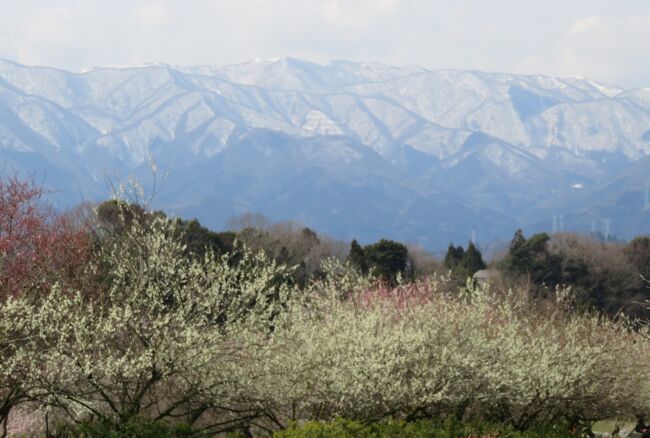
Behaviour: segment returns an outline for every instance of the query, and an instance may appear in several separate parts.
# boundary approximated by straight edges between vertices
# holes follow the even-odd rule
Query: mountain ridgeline
[[[106,199],[107,179],[118,180],[132,174],[146,186],[150,179],[149,162],[151,157],[166,176],[155,197],[155,207],[186,217],[196,217],[212,229],[221,229],[229,218],[252,210],[275,220],[293,219],[335,237],[370,242],[386,237],[440,250],[451,241],[467,241],[472,234],[481,242],[509,238],[513,229],[522,228],[528,231],[598,231],[626,238],[650,232],[650,88],[627,90],[575,77],[530,76],[450,70],[432,71],[421,68],[337,61],[322,65],[289,58],[259,60],[223,67],[180,67],[165,65],[96,68],[79,74],[0,61],[0,158],[6,170],[35,174],[56,190],[59,204],[68,207],[84,199]]]

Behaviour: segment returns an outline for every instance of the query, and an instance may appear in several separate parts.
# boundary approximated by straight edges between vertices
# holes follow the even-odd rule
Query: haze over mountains
[[[610,224],[611,232],[622,239],[650,232],[650,204],[647,186],[650,182],[650,88],[627,90],[575,77],[530,76],[450,70],[432,71],[421,68],[337,61],[322,65],[290,58],[257,60],[225,67],[179,67],[164,65],[96,68],[81,74],[0,61],[0,158],[7,168],[34,173],[57,191],[60,205],[71,205],[84,199],[105,199],[108,195],[105,176],[134,174],[147,183],[149,155],[168,176],[157,196],[155,206],[185,217],[196,217],[211,228],[221,229],[229,217],[249,211],[260,212],[275,220],[293,219],[337,237],[370,241],[383,237],[419,243],[434,250],[453,241],[464,244],[473,232],[481,242],[509,238],[518,226],[528,231],[551,230],[554,214],[557,228],[585,232]]]

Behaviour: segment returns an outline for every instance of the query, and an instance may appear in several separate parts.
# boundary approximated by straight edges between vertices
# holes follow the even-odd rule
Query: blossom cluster
[[[407,419],[455,417],[506,422],[522,430],[535,423],[576,422],[650,411],[650,374],[639,352],[648,351],[650,339],[628,325],[590,314],[567,314],[560,308],[539,310],[521,294],[467,284],[459,294],[441,277],[386,288],[336,260],[324,263],[324,275],[301,291],[292,284],[290,267],[279,265],[262,253],[240,247],[233,255],[188,257],[172,223],[160,217],[145,225],[135,221],[118,232],[107,235],[76,282],[54,281],[47,294],[20,293],[0,301],[0,420],[6,425],[15,406],[67,422],[97,419],[119,425],[141,416],[154,421],[182,421],[208,433],[253,429],[271,431],[295,421],[329,419],[342,416],[363,421],[397,418]]]

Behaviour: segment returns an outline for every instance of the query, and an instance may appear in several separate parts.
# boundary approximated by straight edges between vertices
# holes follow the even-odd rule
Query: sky
[[[371,61],[397,65],[415,65],[432,69],[453,68],[528,74],[577,75],[628,88],[650,86],[650,0],[644,0],[233,0],[0,0],[0,57],[28,65],[43,65],[77,71],[96,66],[137,64],[155,62],[182,65],[227,65],[257,58],[289,56],[319,62],[334,60]]]

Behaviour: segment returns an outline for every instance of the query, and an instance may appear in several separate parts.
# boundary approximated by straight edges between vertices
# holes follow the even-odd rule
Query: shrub
[[[87,290],[66,289],[65,285],[53,284],[54,293],[43,296],[15,297],[0,304],[0,346],[4,361],[0,373],[0,388],[11,397],[16,388],[36,403],[81,422],[90,416],[120,428],[138,416],[156,421],[177,417],[207,428],[223,422],[225,431],[236,427],[241,418],[248,419],[256,408],[240,402],[247,377],[244,356],[255,347],[246,347],[246,342],[258,342],[259,338],[239,335],[251,329],[260,337],[272,330],[273,321],[293,292],[288,280],[291,271],[272,262],[262,253],[254,254],[242,247],[237,255],[237,263],[231,263],[230,256],[218,257],[209,252],[203,259],[182,257],[185,247],[178,238],[174,223],[155,217],[146,227],[136,221],[119,233],[107,236],[87,270],[98,278],[89,282]]]
[[[348,420],[338,419],[330,422],[310,422],[292,426],[286,430],[273,435],[278,438],[399,438],[447,438],[451,437],[470,438],[497,438],[501,437],[520,438],[555,438],[576,437],[567,428],[559,429],[551,427],[538,428],[525,432],[518,432],[506,426],[481,423],[471,424],[466,424],[453,421],[442,421],[422,420],[414,422],[392,421],[377,423],[365,424]]]
[[[636,267],[641,275],[646,278],[650,278],[650,236],[638,236],[627,244],[624,250],[625,254],[633,265]]]
[[[265,407],[278,418],[327,420],[341,415],[364,423],[391,417],[411,419],[451,416],[469,420],[489,420],[509,424],[520,430],[561,421],[576,424],[594,419],[645,411],[650,408],[648,374],[640,364],[639,352],[649,348],[648,341],[620,324],[590,315],[568,317],[559,311],[537,314],[512,296],[496,296],[486,289],[468,288],[461,298],[446,294],[442,285],[421,283],[380,295],[376,301],[357,294],[344,303],[313,302],[310,308],[296,307],[281,317],[265,348],[264,371],[254,388],[256,400],[265,400]]]
[[[555,284],[569,284],[580,294],[584,305],[594,308],[612,315],[622,310],[629,314],[640,315],[638,303],[649,295],[643,291],[638,269],[629,259],[629,247],[636,247],[631,243],[627,249],[618,244],[597,242],[586,238],[571,234],[560,234],[555,236],[549,245],[549,251],[556,261],[556,271],[553,275]],[[638,259],[642,258],[643,254],[638,253]]]
[[[133,418],[119,427],[114,424],[104,421],[89,421],[74,425],[64,424],[57,432],[57,436],[64,438],[84,437],[85,438],[177,438],[194,436],[194,431],[186,424],[181,423],[171,424],[159,421],[153,421],[141,418]]]
[[[240,248],[234,257],[207,252],[203,257],[188,257],[176,224],[159,216],[145,222],[117,223],[120,232],[105,234],[80,283],[53,282],[48,294],[20,294],[0,302],[0,394],[4,418],[15,404],[26,399],[36,408],[100,434],[139,430],[149,433],[186,430],[165,424],[187,423],[195,433],[264,431],[267,435],[294,422],[345,417],[363,424],[380,423],[376,428],[417,428],[412,421],[443,418],[469,422],[495,422],[519,431],[554,424],[579,425],[595,419],[650,411],[650,376],[641,356],[650,346],[650,340],[618,322],[587,314],[566,314],[556,309],[537,313],[522,293],[495,291],[469,283],[461,292],[439,277],[393,288],[374,282],[349,265],[330,258],[324,265],[324,275],[299,294],[291,284],[291,271],[264,255]],[[387,419],[401,419],[409,424],[382,422]],[[347,422],[344,429],[359,425]]]
[[[68,216],[56,214],[45,201],[42,188],[30,181],[15,176],[0,179],[0,302],[10,296],[20,295],[29,290],[41,293],[47,293],[51,285],[56,281],[74,282],[87,262],[90,251],[90,235],[86,230],[77,226]]]
[[[0,179],[0,424],[6,430],[9,413],[17,405],[27,400],[32,389],[30,381],[31,335],[39,328],[30,323],[29,318],[34,309],[31,303],[59,290],[53,286],[55,282],[71,285],[76,284],[88,260],[91,248],[90,236],[86,229],[78,226],[68,216],[55,214],[43,198],[43,190],[32,182],[15,176]]]
[[[532,283],[533,289],[538,296],[552,296],[555,289],[562,286],[571,286],[575,299],[575,307],[580,310],[592,309],[613,316],[622,311],[634,317],[644,316],[638,304],[648,297],[648,293],[641,286],[641,274],[646,260],[646,238],[637,238],[625,247],[616,243],[597,242],[588,238],[568,233],[555,234],[552,239],[544,233],[533,235],[527,240],[519,230],[511,242],[508,255],[498,264],[501,270],[511,279]]]

